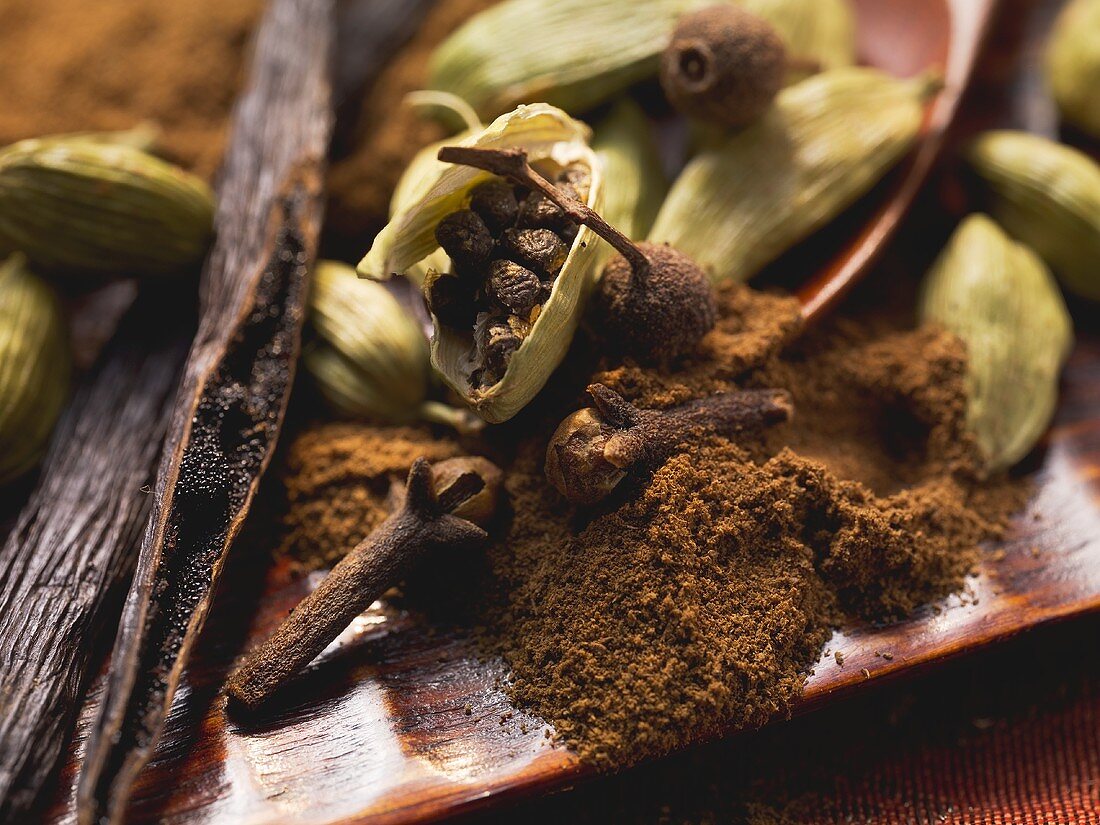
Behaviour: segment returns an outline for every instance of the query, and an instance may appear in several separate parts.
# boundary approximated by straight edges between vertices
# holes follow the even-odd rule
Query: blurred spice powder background
[[[678,756],[561,796],[484,817],[484,821],[722,823],[830,823],[837,822],[1100,823],[1100,667],[1095,658],[1096,619],[1044,631],[1021,641],[949,666],[930,677],[755,734],[749,749],[738,739]],[[5,89],[0,114],[0,145],[34,135],[90,129],[124,129],[148,119],[162,126],[161,151],[204,177],[214,176],[224,143],[226,118],[242,80],[249,38],[265,0],[1,0],[0,5],[0,75]],[[470,14],[491,4],[491,0],[441,0],[368,90],[337,146],[329,179],[331,193],[325,243],[330,255],[351,258],[362,251],[385,220],[390,193],[401,170],[417,148],[444,134],[399,103],[406,93],[421,87],[430,50]],[[1047,19],[1057,0],[1007,0],[995,41],[1011,40],[1030,19]]]
[[[70,131],[127,129],[146,119],[163,128],[157,151],[207,178],[214,177],[224,145],[226,120],[242,82],[251,32],[265,4],[263,0],[98,0],[91,6],[84,0],[4,0],[0,5],[0,73],[5,91],[0,112],[0,146],[25,138]],[[329,177],[330,202],[326,228],[329,254],[356,259],[385,222],[391,193],[401,172],[418,148],[446,135],[442,128],[400,103],[407,93],[423,87],[430,51],[465,19],[492,4],[493,0],[448,0],[435,5],[365,93],[344,138],[338,142]]]

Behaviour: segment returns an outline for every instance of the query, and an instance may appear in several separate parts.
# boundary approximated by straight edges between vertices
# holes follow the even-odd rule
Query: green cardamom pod
[[[1046,70],[1049,86],[1065,120],[1095,137],[1100,138],[1100,0],[1070,0],[1063,9],[1056,20],[1046,51]]]
[[[159,275],[178,272],[201,261],[212,234],[214,200],[210,188],[200,179],[171,164],[124,143],[64,136],[22,141],[0,150],[0,250],[20,251],[41,267],[107,274]]]
[[[1046,430],[1057,405],[1059,373],[1073,345],[1072,323],[1056,282],[1040,258],[1027,246],[1012,241],[994,222],[984,215],[971,215],[960,225],[924,280],[920,304],[920,320],[939,323],[960,337],[967,346],[969,390],[968,423],[986,457],[991,472],[1008,468],[1028,454]]]
[[[428,399],[434,383],[426,337],[414,319],[387,288],[376,282],[360,279],[352,266],[332,261],[320,261],[313,271],[310,299],[311,322],[318,338],[307,348],[303,359],[326,400],[343,415],[378,419],[394,423],[423,420],[467,430],[472,424],[468,412]]]
[[[760,120],[692,159],[673,184],[650,233],[649,240],[671,244],[703,266],[714,281],[745,280],[816,229],[827,223],[873,186],[913,146],[922,124],[924,100],[939,84],[928,76],[901,81],[874,69],[850,67],[823,72],[781,91],[774,105]]]
[[[475,334],[484,323],[461,330],[433,315],[431,363],[445,382],[484,420],[495,424],[511,418],[537,394],[566,355],[582,316],[604,254],[604,245],[589,228],[582,226],[563,252],[564,257],[547,298],[516,334],[523,337],[497,380],[487,385],[474,379],[483,366]],[[395,204],[394,215],[358,266],[359,275],[380,281],[400,274],[423,284],[427,292],[451,264],[436,237],[436,229],[444,219],[469,207],[472,190],[493,176],[465,165],[417,164],[415,181],[398,185],[408,202]],[[589,144],[591,129],[559,109],[542,103],[521,106],[454,144],[489,149],[523,149],[532,165],[563,169],[574,167],[587,171],[587,204],[596,211],[602,208],[604,193],[603,165]]]
[[[1050,266],[1068,289],[1086,298],[1100,301],[1100,165],[1080,151],[1044,137],[1019,131],[1001,130],[982,134],[970,147],[968,159],[989,188],[988,211],[1011,235],[1032,247]]]
[[[602,163],[605,180],[615,182],[605,189],[602,217],[632,239],[643,239],[648,232],[667,192],[668,187],[650,124],[639,106],[627,97],[615,104],[608,114],[595,124],[592,147]]]
[[[16,478],[37,464],[46,447],[50,435],[67,397],[70,377],[70,355],[64,322],[56,299],[50,288],[28,268],[25,257],[16,253],[0,265],[0,484]]]
[[[544,101],[572,113],[584,112],[637,82],[656,75],[660,57],[681,15],[714,5],[716,0],[506,0],[472,17],[437,48],[430,63],[429,87],[450,92],[469,102],[484,117],[492,117],[525,102]],[[826,68],[850,64],[854,59],[854,16],[848,0],[742,0],[738,4],[771,23],[785,40],[791,54]]]

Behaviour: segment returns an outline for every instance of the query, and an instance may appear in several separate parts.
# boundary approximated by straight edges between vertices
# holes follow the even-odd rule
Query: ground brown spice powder
[[[402,483],[416,457],[423,456],[434,462],[455,456],[460,449],[456,443],[435,437],[427,427],[370,426],[341,422],[325,424],[309,429],[295,439],[287,453],[285,483],[287,506],[281,551],[306,570],[330,567],[371,532],[388,514],[387,499],[392,483]]]
[[[222,153],[226,120],[242,79],[250,34],[265,4],[260,0],[190,0],[181,4],[157,0],[6,0],[0,4],[0,76],[3,80],[3,105],[0,109],[0,145],[29,137],[72,131],[128,129],[144,119],[157,122],[164,130],[158,148],[172,159],[208,177],[215,171]]]
[[[696,356],[670,373],[610,363],[550,389],[524,417],[490,432],[492,455],[504,464],[511,511],[487,552],[489,569],[474,601],[485,649],[503,656],[512,668],[508,688],[515,700],[548,720],[581,757],[605,769],[660,753],[720,731],[760,724],[790,707],[833,626],[850,616],[880,620],[899,615],[959,587],[984,540],[996,537],[1019,497],[1019,488],[1004,482],[980,485],[974,475],[974,447],[965,430],[964,351],[957,339],[933,329],[902,332],[842,321],[809,334],[801,333],[796,302],[734,286],[720,293],[721,319]],[[546,442],[555,422],[577,406],[588,378],[603,381],[643,407],[666,406],[737,386],[779,386],[793,392],[796,417],[758,442],[739,444],[717,437],[674,456],[644,482],[618,491],[594,512],[575,511],[546,483],[542,468]],[[333,550],[348,545],[349,526],[362,516],[361,499],[332,496],[329,486],[290,478],[299,500],[297,525],[308,511],[318,533],[296,537]],[[344,453],[360,455],[359,475],[369,476],[384,443],[395,451],[390,468],[439,443],[414,432],[343,424]],[[330,460],[332,431],[315,430],[297,443],[298,467],[343,466]],[[385,484],[373,483],[369,522],[382,512]]]

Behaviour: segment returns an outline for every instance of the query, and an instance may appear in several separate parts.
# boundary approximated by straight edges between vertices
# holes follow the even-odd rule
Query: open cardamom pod
[[[656,75],[660,56],[680,16],[715,4],[716,0],[505,0],[472,18],[441,44],[431,59],[429,87],[450,92],[468,101],[484,118],[496,115],[521,103],[542,100],[576,114],[584,112],[637,82]],[[854,59],[854,17],[848,0],[743,0],[737,4],[772,23],[785,40],[791,54],[826,67],[850,64]]]
[[[1100,301],[1100,165],[1082,152],[1041,136],[1013,130],[998,130],[982,134],[970,147],[968,159],[989,188],[988,211],[1011,235],[1032,247],[1050,266],[1068,289],[1086,298]]]
[[[939,323],[959,336],[967,345],[970,395],[967,421],[985,455],[990,472],[1008,468],[1028,454],[1048,427],[1057,402],[1059,373],[1073,345],[1072,323],[1057,285],[1041,259],[1027,246],[1012,241],[994,222],[984,215],[971,215],[961,224],[923,281],[920,305],[920,320]]]
[[[81,136],[24,140],[0,150],[0,250],[22,250],[34,264],[45,267],[108,274],[162,275],[179,272],[200,261],[211,239],[214,204],[212,193],[204,181],[127,143]]]
[[[650,124],[638,104],[627,97],[616,103],[604,117],[595,123],[592,146],[603,165],[605,179],[615,183],[605,188],[602,215],[607,221],[633,240],[643,239],[648,232],[667,192],[668,186]]]
[[[1063,8],[1054,25],[1046,51],[1046,73],[1049,86],[1065,121],[1100,139],[1100,0],[1071,0]]]
[[[376,279],[427,272],[423,284],[434,321],[430,358],[435,369],[481,418],[496,423],[512,417],[535,396],[564,357],[584,311],[600,263],[598,238],[587,227],[571,225],[554,206],[532,192],[519,192],[486,172],[460,165],[440,165],[405,190],[411,201],[400,206],[359,265],[359,275]],[[558,109],[542,103],[518,107],[457,145],[491,149],[522,149],[541,172],[597,210],[603,204],[603,167],[588,143],[590,129]]]
[[[33,467],[44,452],[50,435],[67,397],[70,377],[70,356],[64,322],[57,302],[50,288],[28,268],[26,258],[17,252],[0,265],[0,484],[10,481]]]
[[[744,280],[831,219],[873,186],[912,146],[919,132],[925,98],[938,87],[938,81],[928,77],[900,80],[874,69],[851,67],[822,72],[780,92],[774,105],[760,120],[692,159],[674,182],[649,235],[649,241],[668,243],[700,263],[714,281]]]
[[[469,412],[428,399],[433,380],[426,338],[414,319],[384,285],[358,278],[352,266],[333,261],[320,261],[314,269],[310,299],[311,322],[317,337],[303,357],[323,396],[341,413],[355,417],[368,417],[396,423],[422,420],[467,429],[470,423]]]

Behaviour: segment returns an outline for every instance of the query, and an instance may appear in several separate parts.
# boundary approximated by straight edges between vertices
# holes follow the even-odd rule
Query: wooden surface
[[[472,642],[458,631],[429,627],[421,617],[378,604],[361,617],[325,654],[278,715],[261,728],[242,729],[227,721],[220,686],[235,655],[266,635],[306,590],[310,583],[289,581],[285,570],[273,569],[260,576],[262,554],[231,557],[209,624],[182,679],[160,746],[150,766],[137,778],[128,821],[289,823],[420,822],[564,785],[587,774],[569,752],[547,746],[542,722],[518,712],[502,724],[512,707],[494,683],[504,665],[478,660]],[[887,678],[913,673],[925,665],[1043,623],[1100,608],[1100,362],[1100,326],[1095,312],[1078,314],[1079,342],[1067,368],[1059,414],[1046,446],[1028,463],[1036,478],[1035,494],[1000,552],[992,552],[966,590],[904,623],[883,628],[849,627],[831,641],[828,649],[844,651],[843,667],[830,654],[817,667],[796,710],[802,713]],[[47,813],[49,822],[73,818],[72,782],[98,696],[93,690],[80,721],[69,763],[59,779],[57,797]],[[929,4],[912,0],[923,12]]]

